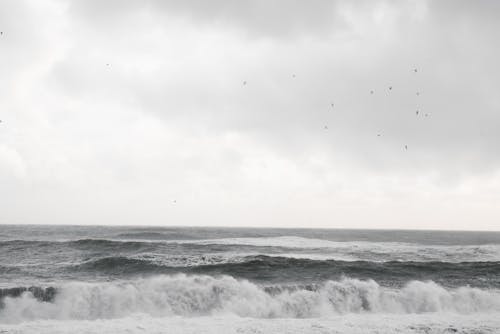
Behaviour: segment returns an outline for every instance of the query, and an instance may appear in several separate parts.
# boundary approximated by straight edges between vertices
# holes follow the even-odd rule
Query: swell
[[[448,289],[433,282],[413,281],[398,289],[385,288],[372,280],[343,279],[335,281],[331,280],[315,285],[307,285],[263,287],[247,281],[225,276],[216,278],[202,275],[172,275],[141,279],[125,282],[103,283],[89,283],[77,282],[65,284],[59,287],[54,297],[48,302],[34,296],[34,291],[27,290],[15,297],[9,296],[3,299],[4,306],[0,311],[0,322],[19,322],[40,319],[97,319],[126,317],[138,313],[147,314],[157,317],[182,316],[205,316],[231,314],[244,317],[263,318],[308,318],[351,313],[386,313],[409,314],[442,312],[464,314],[500,312],[500,292],[496,290],[488,290],[466,287]]]
[[[345,276],[363,279],[374,279],[385,284],[401,285],[410,280],[432,280],[448,286],[457,286],[466,284],[482,287],[500,287],[500,262],[466,262],[458,263],[436,262],[402,262],[396,261],[386,262],[317,260],[264,256],[245,256],[241,261],[215,264],[182,267],[165,265],[151,260],[122,257],[108,257],[90,261],[74,266],[69,267],[68,270],[81,273],[99,273],[112,276],[131,275],[184,273],[189,274],[201,274],[214,276],[223,275],[228,275],[260,282],[282,282],[288,279],[298,282],[319,281],[331,279],[338,279]]]

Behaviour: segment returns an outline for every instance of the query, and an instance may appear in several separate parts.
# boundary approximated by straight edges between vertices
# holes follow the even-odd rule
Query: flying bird
[[[334,107],[334,103],[331,103],[331,107],[333,108]]]
[[[409,149],[408,148],[406,144],[405,146],[405,150]]]
[[[417,72],[417,68],[415,68],[414,70],[415,74]]]
[[[418,117],[419,111],[419,110],[416,110],[416,114]]]
[[[377,134],[377,137],[380,137],[381,135],[382,134]]]
[[[392,86],[389,86],[389,90],[392,90]]]

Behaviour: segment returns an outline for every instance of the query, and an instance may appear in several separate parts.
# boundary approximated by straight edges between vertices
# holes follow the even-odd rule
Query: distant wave
[[[408,281],[416,279],[425,280],[433,280],[451,286],[457,286],[467,284],[482,287],[500,287],[500,262],[464,262],[460,263],[432,262],[401,262],[397,261],[387,262],[316,260],[291,258],[286,257],[257,255],[235,258],[232,263],[230,259],[222,259],[216,263],[214,259],[206,258],[204,262],[197,258],[197,265],[172,265],[151,259],[145,259],[122,257],[109,257],[91,260],[81,264],[69,267],[68,270],[79,272],[83,274],[96,273],[120,277],[124,275],[132,276],[139,275],[186,273],[186,274],[227,275],[257,281],[281,281],[290,278],[296,281],[320,281],[330,279],[338,279],[345,276],[363,279],[373,279],[383,282],[389,282],[401,285]],[[187,261],[180,259],[180,264]]]
[[[232,256],[237,253],[249,254],[279,255],[284,257],[305,258],[317,260],[360,261],[381,262],[399,261],[428,262],[500,262],[500,245],[495,244],[477,245],[425,245],[409,243],[352,241],[343,242],[288,236],[289,237],[235,238],[196,240],[145,240],[141,239],[129,240],[87,239],[59,241],[30,241],[18,240],[0,241],[0,251],[11,251],[16,252],[20,249],[46,247],[47,251],[61,247],[67,247],[78,250],[107,253],[142,252],[169,255],[174,249],[185,254],[195,251],[202,253],[227,253]]]
[[[476,245],[425,245],[412,243],[390,242],[379,242],[357,241],[342,242],[292,236],[283,236],[281,237],[243,238],[230,238],[216,239],[175,241],[181,243],[185,243],[209,245],[236,245],[262,247],[277,247],[293,249],[307,249],[324,250],[326,254],[330,254],[333,256],[339,256],[352,257],[358,260],[369,260],[376,259],[388,261],[400,260],[403,261],[444,261],[450,262],[479,261],[500,261],[500,245],[496,244]]]
[[[115,238],[122,239],[143,240],[147,241],[150,240],[161,241],[165,241],[175,239],[185,239],[189,240],[192,239],[196,239],[197,233],[189,233],[182,231],[171,231],[167,232],[133,232],[117,234]]]
[[[282,286],[275,287],[273,291],[244,280],[237,280],[228,276],[219,277],[175,275],[176,276],[162,276],[126,282],[100,283],[90,283],[76,282],[65,284],[58,288],[55,296],[49,303],[36,298],[33,291],[27,290],[17,297],[8,296],[3,299],[3,307],[0,311],[0,322],[18,322],[39,319],[83,319],[120,318],[139,313],[155,316],[198,316],[231,314],[244,317],[263,318],[305,318],[352,313],[390,313],[405,314],[439,312],[447,312],[463,314],[500,312],[500,292],[496,290],[485,290],[467,287],[447,289],[433,282],[412,281],[400,289],[383,288],[373,280],[344,279],[337,281],[327,281],[319,285],[307,287],[297,286],[293,288]]]
[[[20,273],[21,271],[21,269],[17,267],[13,266],[0,265],[0,275],[13,274]]]

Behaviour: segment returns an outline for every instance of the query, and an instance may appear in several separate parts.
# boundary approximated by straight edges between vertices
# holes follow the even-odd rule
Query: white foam
[[[162,276],[125,282],[93,283],[74,282],[62,285],[53,303],[39,302],[28,292],[17,298],[4,298],[4,307],[0,312],[0,323],[29,321],[43,319],[72,320],[123,318],[136,314],[146,314],[156,317],[189,316],[210,316],[231,315],[256,318],[310,318],[355,313],[384,313],[407,314],[434,313],[456,313],[463,314],[500,312],[500,292],[467,287],[449,290],[431,282],[412,281],[402,289],[395,290],[381,287],[375,281],[362,281],[354,279],[346,279],[339,281],[328,281],[315,291],[282,289],[271,295],[265,292],[263,288],[244,280],[240,281],[228,276],[219,277],[175,275],[177,276]]]
[[[88,321],[62,320],[42,320],[11,325],[0,325],[0,333],[13,334],[100,334],[104,333],[111,334],[125,333],[132,334],[162,334],[166,333],[187,334],[229,334],[233,333],[244,334],[284,333],[291,334],[382,334],[446,334],[450,333],[463,334],[492,334],[500,332],[500,317],[488,314],[472,315],[437,314],[404,315],[384,314],[351,314],[347,315],[310,319],[258,319],[224,316],[190,318],[174,317],[166,318],[152,317],[148,315],[136,315],[119,319],[111,319]]]

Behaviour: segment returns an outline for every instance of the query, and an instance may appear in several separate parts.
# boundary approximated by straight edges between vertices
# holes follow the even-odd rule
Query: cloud
[[[494,228],[499,167],[499,99],[498,24],[494,14],[496,2],[470,2],[378,1],[363,2],[327,1],[148,1],[87,1],[7,2],[2,13],[1,62],[6,68],[0,82],[0,109],[1,179],[10,186],[0,189],[0,195],[8,199],[1,208],[6,222],[146,223],[303,226],[311,220],[315,226],[483,228]],[[470,224],[479,211],[484,221],[481,226]],[[173,209],[170,204],[174,197],[182,204]],[[18,206],[21,201],[33,214]]]
[[[109,24],[109,20],[115,20],[128,19],[132,15],[139,13],[158,16],[167,21],[172,18],[189,20],[205,28],[209,26],[223,28],[228,26],[239,30],[248,37],[255,38],[285,38],[312,32],[322,34],[337,26],[345,24],[337,9],[337,1],[312,0],[306,5],[301,1],[297,0],[287,1],[237,1],[218,0],[209,2],[197,0],[179,1],[160,1],[156,0],[142,1],[131,0],[133,1],[112,1],[104,3],[97,1],[76,1],[72,3],[71,10],[75,15],[89,21],[105,25]]]

